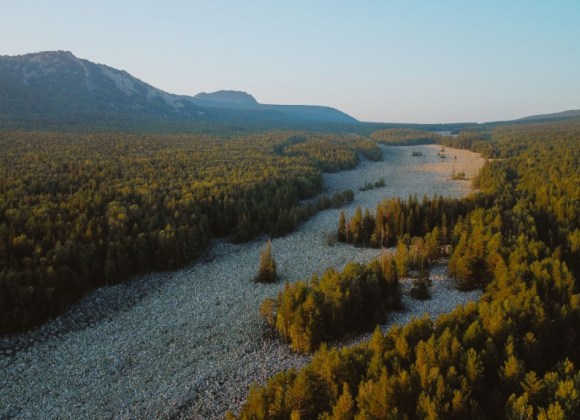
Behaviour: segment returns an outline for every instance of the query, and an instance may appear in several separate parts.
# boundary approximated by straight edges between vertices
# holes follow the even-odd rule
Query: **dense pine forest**
[[[365,332],[386,321],[387,310],[402,310],[398,278],[410,275],[412,271],[417,274],[412,292],[415,297],[423,299],[428,298],[427,286],[429,271],[433,263],[443,257],[448,257],[446,243],[446,229],[435,226],[431,231],[421,236],[411,237],[407,234],[398,239],[395,253],[383,253],[380,258],[366,265],[350,262],[341,273],[331,268],[326,270],[320,278],[315,274],[307,281],[300,281],[287,285],[278,295],[276,299],[269,298],[264,300],[260,308],[260,312],[270,326],[276,329],[279,335],[295,352],[312,352],[318,349],[320,345],[357,333]],[[364,220],[359,206],[353,216],[363,222],[372,218],[367,210]],[[339,226],[344,222],[344,212],[341,212]]]
[[[357,246],[388,247],[395,245],[400,238],[407,237],[422,237],[435,229],[434,236],[439,237],[442,244],[447,242],[450,230],[459,217],[463,216],[476,205],[475,200],[471,199],[460,200],[437,197],[432,198],[424,197],[421,201],[414,197],[409,197],[406,201],[399,198],[386,199],[379,203],[374,214],[367,209],[363,210],[358,206],[352,217],[347,219],[345,212],[341,212],[338,222],[337,235],[338,241],[351,243]]]
[[[470,131],[461,131],[457,136],[443,136],[438,139],[437,143],[446,146],[458,149],[465,149],[480,152],[487,150],[488,145],[485,143],[490,140],[490,135],[476,130]]]
[[[0,132],[0,334],[16,332],[35,326],[60,313],[70,304],[94,288],[119,282],[135,274],[149,271],[174,269],[192,261],[202,253],[211,238],[224,237],[237,242],[246,241],[261,233],[277,236],[290,232],[296,225],[320,209],[352,200],[352,191],[305,204],[301,200],[313,196],[323,190],[321,171],[335,171],[356,166],[359,153],[371,159],[380,159],[381,153],[375,142],[356,136],[342,136],[296,132],[259,134],[224,138],[196,135],[59,134],[24,132]]]
[[[389,128],[387,129],[380,130],[373,132],[370,136],[371,138],[386,145],[406,145],[429,144],[437,143],[440,138],[440,136],[434,132],[411,128]]]
[[[361,223],[341,219],[338,234],[358,245],[391,246],[396,239],[403,244],[411,234],[421,235],[436,228],[442,241],[450,245],[449,271],[461,288],[484,287],[485,293],[479,302],[458,307],[451,313],[432,320],[428,318],[417,319],[404,326],[394,326],[385,335],[378,328],[369,342],[349,348],[330,349],[324,344],[307,366],[299,371],[292,369],[276,374],[264,387],[253,387],[240,413],[239,418],[429,418],[482,418],[553,419],[576,418],[580,415],[580,296],[576,281],[580,273],[580,122],[568,122],[500,127],[493,130],[490,138],[461,144],[467,148],[485,142],[488,154],[495,158],[487,163],[475,181],[479,193],[462,200],[433,199],[383,202],[374,214],[358,210],[355,216]]]
[[[343,336],[347,333],[362,332],[373,326],[385,321],[387,310],[400,308],[397,272],[394,261],[388,254],[379,261],[375,261],[365,266],[361,264],[351,263],[340,273],[333,269],[328,270],[319,278],[316,274],[308,281],[299,281],[291,285],[287,283],[285,288],[276,299],[267,299],[262,303],[260,311],[270,325],[275,328],[283,339],[288,342],[293,350],[299,352],[310,352],[318,348],[320,344]]]

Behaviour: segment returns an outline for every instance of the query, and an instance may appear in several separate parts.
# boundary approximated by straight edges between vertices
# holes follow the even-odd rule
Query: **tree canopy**
[[[268,240],[264,248],[261,252],[260,255],[258,273],[255,280],[262,283],[271,283],[276,281],[277,277],[276,264],[272,254],[272,244],[271,240]]]
[[[292,231],[297,224],[320,209],[352,199],[352,191],[302,206],[299,201],[317,194],[322,188],[322,171],[353,167],[358,161],[358,152],[380,158],[380,149],[371,141],[358,137],[289,132],[274,132],[224,138],[196,135],[136,135],[107,133],[79,134],[16,132],[0,132],[0,334],[19,331],[39,324],[60,313],[70,304],[93,288],[120,282],[140,272],[172,269],[191,262],[203,251],[212,237],[227,237],[233,241],[244,241],[263,233],[278,236]],[[294,138],[300,138],[303,149],[298,151],[291,148]]]
[[[375,131],[370,136],[371,138],[381,143],[394,146],[407,145],[429,144],[433,144],[437,142],[440,136],[434,132],[416,129],[406,128],[391,128]]]
[[[292,415],[304,418],[490,418],[554,419],[577,418],[580,414],[580,298],[577,281],[580,269],[580,123],[555,123],[497,128],[493,131],[489,149],[500,159],[488,162],[475,181],[480,191],[472,206],[450,226],[451,255],[448,268],[462,287],[485,286],[485,292],[480,301],[459,306],[452,312],[432,320],[428,318],[416,319],[404,326],[394,326],[385,335],[378,328],[368,342],[348,348],[333,349],[323,346],[303,369],[283,371],[271,378],[265,386],[251,388],[246,402],[239,413],[239,418],[286,418]],[[341,218],[339,233],[344,233],[346,221]]]

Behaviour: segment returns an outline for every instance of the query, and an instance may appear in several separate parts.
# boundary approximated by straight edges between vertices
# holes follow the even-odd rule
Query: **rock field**
[[[150,274],[121,285],[95,291],[67,313],[34,332],[0,340],[0,418],[132,418],[171,417],[222,418],[227,409],[237,411],[247,394],[250,382],[262,383],[275,372],[294,366],[302,366],[310,358],[291,353],[287,347],[271,336],[258,315],[259,304],[264,298],[274,296],[283,287],[284,281],[272,285],[254,284],[252,279],[257,270],[258,256],[266,237],[253,242],[236,245],[217,241],[197,263],[176,272]],[[464,171],[470,179],[485,161],[471,152],[447,149],[445,161],[437,157],[440,146],[415,146],[411,147],[384,147],[384,161],[376,163],[365,161],[353,170],[324,175],[328,194],[350,188],[355,192],[355,201],[345,208],[350,215],[357,205],[373,209],[383,197],[434,194],[460,197],[469,191],[469,182],[450,180],[452,171]],[[367,262],[380,254],[380,250],[357,248],[343,244],[327,245],[326,235],[335,231],[340,210],[327,210],[316,215],[287,237],[273,239],[273,252],[281,279],[292,282],[322,272],[329,267],[341,268],[349,261]],[[479,298],[479,292],[462,293],[455,290],[445,275],[445,266],[436,266],[432,272],[432,299],[424,302],[412,300],[404,294],[405,311],[390,313],[388,325],[428,313],[432,316],[452,310],[456,305]],[[385,179],[386,187],[360,192],[358,188],[381,177]],[[423,150],[423,156],[411,157],[413,149]],[[409,288],[408,282],[403,281],[403,291]]]

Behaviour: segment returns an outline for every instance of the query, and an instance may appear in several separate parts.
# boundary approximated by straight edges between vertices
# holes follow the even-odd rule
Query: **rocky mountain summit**
[[[209,104],[227,106],[227,105],[250,106],[255,106],[259,105],[256,99],[251,95],[246,92],[229,90],[221,90],[211,93],[207,93],[203,92],[196,95],[191,99],[197,102],[201,102]]]

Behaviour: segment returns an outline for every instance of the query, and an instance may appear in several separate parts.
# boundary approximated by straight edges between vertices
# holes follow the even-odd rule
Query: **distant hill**
[[[333,108],[313,106],[266,105],[259,104],[252,96],[244,92],[226,91],[199,94],[194,97],[170,94],[154,87],[136,78],[124,71],[78,58],[68,51],[52,51],[15,56],[0,56],[0,128],[50,128],[94,126],[125,128],[138,127],[144,125],[169,125],[181,128],[228,125],[241,128],[249,126],[264,127],[300,127],[304,123],[358,123],[355,119]]]
[[[212,93],[200,93],[192,97],[184,97],[191,101],[200,105],[219,107],[241,107],[254,108],[259,105],[255,98],[251,95],[245,92],[228,90],[222,90]]]
[[[560,112],[548,114],[543,114],[528,116],[514,120],[500,121],[495,121],[483,123],[469,128],[471,129],[479,127],[491,128],[499,126],[510,125],[518,125],[535,123],[550,122],[572,120],[576,120],[580,119],[580,110],[568,110]]]
[[[535,115],[522,118],[515,121],[528,121],[526,122],[537,121],[560,120],[580,118],[580,110],[569,110],[560,112],[555,113]]]
[[[261,104],[251,95],[245,92],[225,90],[209,93],[201,93],[193,97],[189,98],[193,103],[200,106],[227,109],[240,109],[260,111],[274,111],[289,119],[298,120],[318,121],[344,123],[357,123],[358,121],[352,117],[340,111],[330,107],[306,105],[283,105]]]

